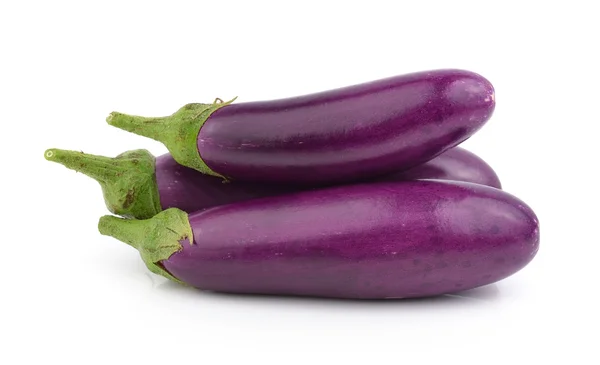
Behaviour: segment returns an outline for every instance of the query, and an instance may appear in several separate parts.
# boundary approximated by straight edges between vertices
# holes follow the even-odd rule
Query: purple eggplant
[[[423,164],[414,167],[410,169],[383,176],[377,181],[405,181],[427,179],[435,179],[470,182],[485,185],[501,189],[501,183],[495,171],[482,159],[473,153],[459,147],[455,147],[445,152],[433,159]]]
[[[277,100],[234,104],[216,101],[211,104],[189,103],[170,116],[154,118],[135,116],[114,112],[106,119],[110,125],[163,142],[178,163],[205,173],[234,180],[278,183],[327,184],[367,179],[410,168],[428,161],[465,140],[482,127],[492,114],[495,107],[494,90],[489,81],[477,74],[462,70],[437,70],[399,76],[309,95]]]
[[[210,176],[180,165],[168,153],[155,159],[147,150],[129,151],[113,158],[57,149],[48,149],[45,154],[46,159],[56,162],[96,179],[101,185],[107,207],[114,214],[141,219],[149,218],[165,209],[175,207],[190,213],[215,206],[262,197],[279,195],[309,189],[305,186],[299,186],[245,182],[235,182],[225,183],[218,177]],[[399,172],[381,177],[379,181],[397,181],[423,179],[439,179],[458,180],[478,183],[500,188],[500,183],[497,176],[490,166],[478,157],[464,149],[458,147],[447,151],[433,160],[403,172]]]
[[[170,208],[147,220],[131,220],[109,216],[102,217],[98,223],[101,234],[112,236],[136,248],[149,269],[172,280],[205,290],[224,292],[369,299],[423,297],[455,292],[493,283],[516,273],[532,260],[539,248],[539,225],[535,214],[524,202],[501,190],[477,184],[436,180],[358,184],[257,199],[215,207],[189,215],[176,208]]]

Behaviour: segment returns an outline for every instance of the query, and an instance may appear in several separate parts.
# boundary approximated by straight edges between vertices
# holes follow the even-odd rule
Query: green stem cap
[[[47,160],[59,163],[70,169],[80,172],[98,181],[101,186],[107,208],[112,213],[123,216],[141,219],[150,218],[162,210],[155,173],[155,157],[146,150],[135,150],[129,151],[112,158],[73,151],[57,149],[47,149],[44,155]]]
[[[151,272],[165,277],[179,283],[183,283],[162,267],[161,261],[169,259],[173,254],[183,249],[181,241],[187,239],[193,245],[193,233],[186,213],[176,208],[170,208],[159,213],[150,219],[142,220],[131,220],[108,215],[100,218],[98,228],[101,234],[113,237],[137,249],[146,265]]]
[[[224,178],[223,176],[211,170],[202,159],[198,152],[197,139],[200,129],[213,112],[233,102],[236,98],[226,102],[217,99],[211,104],[190,103],[186,105],[170,116],[153,118],[130,115],[116,112],[112,112],[106,119],[108,124],[130,132],[156,140],[163,143],[177,162],[182,165],[194,169],[203,173]]]

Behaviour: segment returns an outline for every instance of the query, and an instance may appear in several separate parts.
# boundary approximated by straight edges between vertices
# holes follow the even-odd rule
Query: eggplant
[[[98,226],[100,233],[114,237],[136,248],[149,269],[172,280],[200,289],[220,292],[367,299],[423,297],[458,292],[499,281],[519,271],[533,259],[539,249],[539,225],[536,215],[523,201],[501,190],[477,184],[436,180],[348,185],[264,198],[215,207],[191,214],[175,208],[167,209],[148,220],[131,220],[110,216],[101,217]]]
[[[113,112],[106,119],[110,125],[163,142],[178,163],[205,173],[230,180],[311,185],[340,183],[376,177],[417,166],[460,144],[483,126],[493,113],[495,106],[494,88],[488,80],[472,71],[446,69],[408,74],[314,94],[276,100],[234,104],[217,99],[211,104],[190,103],[169,116],[154,118],[136,116]]]
[[[405,181],[427,179],[434,179],[469,182],[480,184],[500,189],[502,188],[501,183],[498,176],[491,166],[478,156],[471,152],[461,147],[455,147],[427,162],[407,170],[397,172],[381,177],[375,181]]]
[[[169,153],[156,158],[147,150],[137,150],[129,151],[112,158],[88,154],[81,152],[56,149],[50,149],[45,152],[45,158],[87,175],[97,180],[101,185],[106,205],[110,212],[130,218],[144,219],[149,218],[163,210],[174,207],[189,213],[216,206],[262,197],[279,195],[309,189],[304,186],[242,182],[224,183],[220,178],[203,174],[195,170],[179,165]],[[398,172],[379,178],[378,181],[397,181],[423,179],[439,179],[458,180],[478,183],[500,188],[500,183],[493,169],[477,156],[462,148],[456,147],[426,163],[405,171]]]

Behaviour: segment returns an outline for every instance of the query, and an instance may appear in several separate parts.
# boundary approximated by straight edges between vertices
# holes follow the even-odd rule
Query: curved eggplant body
[[[486,162],[476,155],[460,147],[455,147],[443,153],[437,157],[423,164],[419,165],[407,170],[387,175],[379,179],[379,181],[406,181],[426,179],[434,179],[469,182],[484,185],[501,189],[501,183],[496,173]]]
[[[200,158],[213,171],[234,180],[314,184],[339,182],[370,178],[410,168],[428,161],[465,140],[478,130],[492,115],[495,106],[493,86],[478,74],[461,70],[439,70],[409,74],[310,95],[272,101],[231,104],[216,110],[206,121],[198,133],[197,145]]]
[[[258,198],[285,194],[309,189],[305,186],[297,186],[277,184],[268,184],[248,182],[223,182],[220,178],[204,174],[178,164],[170,155],[166,154],[158,157],[156,161],[156,179],[162,210],[174,207],[190,213],[216,206]],[[405,181],[423,179],[438,179],[471,182],[501,188],[500,181],[492,168],[481,159],[472,153],[460,147],[456,147],[425,163],[405,171],[383,176],[377,181]]]
[[[156,181],[162,209],[177,208],[189,213],[217,206],[263,197],[274,196],[307,189],[286,185],[267,184],[248,182],[224,182],[221,178],[201,173],[193,169],[178,164],[169,153],[156,158]]]
[[[222,292],[275,294],[367,299],[420,297],[456,292],[495,282],[513,274],[529,263],[536,254],[539,244],[538,220],[532,210],[520,200],[500,190],[476,184],[430,180],[395,183],[377,183],[339,187],[254,200],[217,207],[188,216],[193,235],[193,245],[183,240],[182,249],[161,262],[163,267],[176,278],[197,288]]]

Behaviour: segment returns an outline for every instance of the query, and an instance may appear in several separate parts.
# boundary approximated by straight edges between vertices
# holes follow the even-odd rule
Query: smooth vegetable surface
[[[100,218],[99,229],[102,234],[113,236],[137,248],[150,269],[169,278],[201,289],[226,292],[297,295],[346,298],[399,298],[427,296],[460,291],[495,282],[515,273],[532,260],[539,248],[539,228],[536,216],[524,202],[500,190],[470,183],[429,180],[421,181],[352,185],[259,199],[216,207],[189,215],[175,208],[167,209],[151,219],[138,221],[108,216]]]
[[[304,96],[271,101],[239,103],[188,104],[169,117],[149,118],[113,112],[107,119],[108,124],[164,142],[176,161],[183,165],[208,174],[225,177],[230,180],[310,184],[337,183],[380,176],[422,164],[467,139],[489,119],[495,107],[494,90],[491,84],[480,75],[464,70],[438,70],[404,75]]]
[[[220,179],[180,165],[168,154],[155,158],[146,150],[129,151],[113,158],[57,149],[48,149],[45,154],[46,159],[62,164],[67,167],[83,173],[99,181],[103,191],[106,205],[111,212],[119,215],[141,219],[150,218],[162,210],[174,207],[190,213],[215,206],[262,197],[279,195],[307,189],[305,187],[276,184],[268,184],[245,182],[235,182],[225,183]],[[399,172],[381,177],[378,181],[397,181],[423,179],[438,179],[457,180],[478,183],[500,188],[500,183],[497,176],[490,166],[474,154],[464,149],[456,147],[426,163],[405,171]]]
[[[425,179],[436,179],[468,182],[480,184],[501,189],[501,183],[495,171],[482,159],[473,153],[461,147],[455,147],[445,152],[433,159],[423,164],[414,167],[410,169],[390,174],[377,179],[379,181],[405,181]]]

